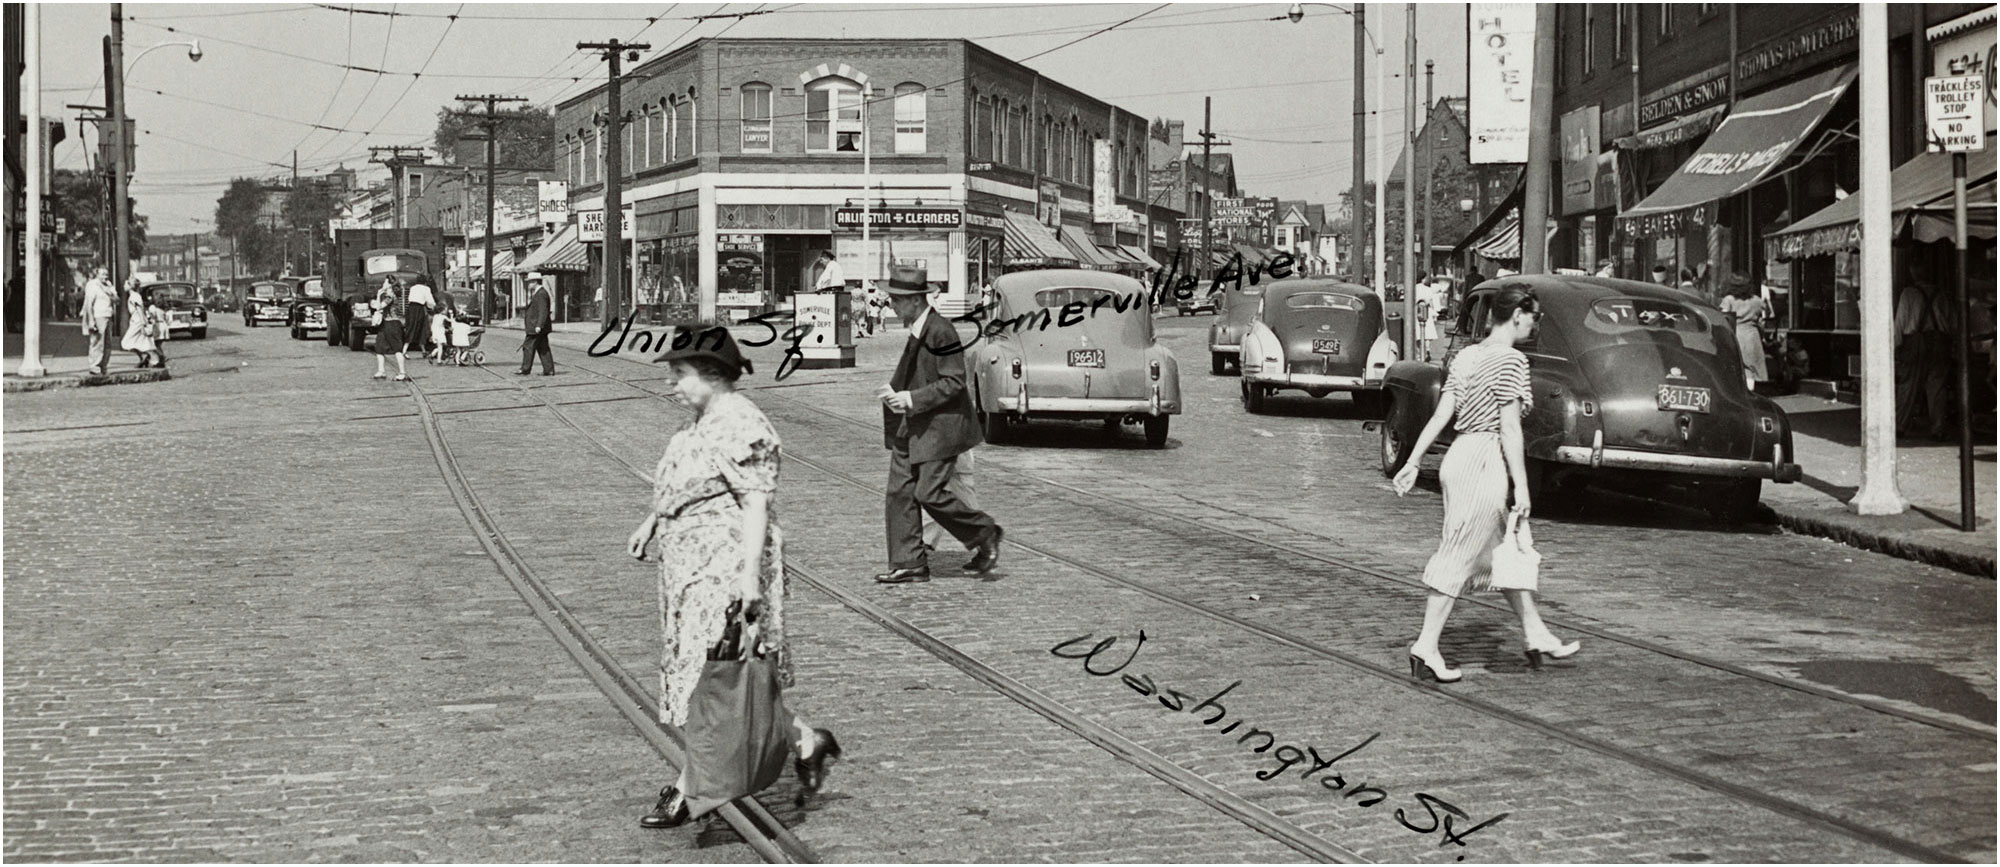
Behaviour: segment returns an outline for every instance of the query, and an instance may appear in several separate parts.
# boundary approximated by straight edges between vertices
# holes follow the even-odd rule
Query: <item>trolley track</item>
[[[1500,720],[1592,752],[1742,801],[1909,857],[1927,861],[1958,861],[1957,856],[1797,801],[1570,730],[1494,702],[1410,680],[1403,671],[1378,664],[1370,658],[1332,647],[1286,630],[1263,624],[1010,535],[1008,541],[1017,547],[1175,607],[1407,688],[1458,704],[1481,715]],[[1176,520],[1256,544],[1410,586],[1411,582],[1371,567],[1213,527],[1173,515]],[[1885,705],[1812,688],[1798,691],[1963,734],[1983,735]],[[1713,669],[1785,687],[1809,686],[1663,647],[1663,655]],[[826,463],[788,449],[785,455],[854,488],[878,496],[882,489]],[[668,396],[606,372],[570,364],[570,368],[640,391],[683,411],[687,408]],[[1650,652],[1660,645],[1591,628],[1577,630]],[[771,396],[860,427],[867,424],[781,395]],[[1008,474],[1071,492],[1081,489],[1005,467]],[[1121,498],[1081,491],[1085,496],[1130,509],[1145,508]],[[552,412],[563,413],[553,402],[543,401]],[[818,588],[824,583],[800,575]],[[564,422],[582,433],[572,419]]]
[[[658,724],[649,708],[657,706],[650,694],[622,664],[596,641],[512,546],[480,501],[453,454],[427,395],[412,382],[410,392],[416,402],[430,448],[454,501],[487,554],[536,617],[621,714],[638,730],[643,740],[677,769],[685,762],[683,747]],[[816,863],[820,858],[753,798],[743,798],[717,809],[718,814],[766,861],[772,863]]]

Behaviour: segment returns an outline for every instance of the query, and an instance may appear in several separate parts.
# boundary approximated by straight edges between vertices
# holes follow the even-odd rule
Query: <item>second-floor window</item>
[[[1657,36],[1660,41],[1664,41],[1672,36],[1675,31],[1675,17],[1678,5],[1671,3],[1665,3],[1658,6],[1659,15]]]
[[[895,153],[922,153],[926,151],[927,93],[923,85],[914,83],[905,83],[897,86],[895,92]]]
[[[741,90],[741,149],[748,153],[768,153],[772,151],[772,87],[765,84],[756,83],[743,86]]]
[[[1629,24],[1626,4],[1613,4],[1613,56],[1615,60],[1624,60],[1627,56],[1627,47]]]
[[[992,138],[990,101],[984,97],[975,97],[972,115],[974,128],[972,132],[972,150],[975,159],[988,160],[994,159],[990,145]]]
[[[829,78],[813,84],[807,92],[807,151],[812,152],[860,152],[862,145],[862,92],[857,84],[848,80]]]
[[[1596,4],[1585,4],[1583,12],[1584,18],[1581,45],[1581,74],[1587,78],[1595,72],[1595,53],[1598,42],[1597,35],[1598,18]]]

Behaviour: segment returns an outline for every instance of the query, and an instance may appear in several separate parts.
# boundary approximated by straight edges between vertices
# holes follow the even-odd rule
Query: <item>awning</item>
[[[494,251],[494,273],[502,277],[511,277],[513,273],[513,257],[511,248],[499,248]],[[474,266],[472,276],[476,278],[481,276],[481,270],[478,266]]]
[[[518,264],[514,265],[514,270],[524,273],[540,271],[573,271],[582,272],[588,270],[586,248],[578,239],[577,229],[573,224],[564,227],[559,233],[540,247],[526,255]]]
[[[1815,129],[1854,78],[1853,67],[1842,67],[1739,101],[1692,156],[1652,194],[1618,218],[1622,226],[1634,236],[1649,237],[1676,232],[1690,224],[1705,224],[1710,216],[1703,206],[1747,190],[1773,171]]]
[[[1516,225],[1514,231],[1518,233],[1519,205],[1524,196],[1523,177],[1518,177],[1513,188],[1486,217],[1452,248],[1451,255],[1455,258],[1468,248],[1477,249],[1497,234],[1503,223],[1511,218]],[[1515,257],[1518,257],[1518,239],[1515,243]]]
[[[1485,259],[1500,260],[1520,259],[1521,254],[1521,224],[1519,207],[1515,206],[1506,210],[1501,219],[1485,237],[1473,245],[1472,251]]]
[[[1257,247],[1247,244],[1238,243],[1234,245],[1236,251],[1240,253],[1246,266],[1264,266],[1269,264],[1274,258],[1273,254]]]
[[[1114,270],[1122,267],[1120,262],[1102,251],[1077,226],[1063,225],[1060,230],[1059,236],[1064,246],[1071,250],[1077,260],[1081,262],[1087,267],[1103,270]]]
[[[1920,153],[1893,170],[1890,179],[1894,237],[1908,237],[1926,243],[1953,237],[1952,155],[1945,153]],[[1859,249],[1860,194],[1838,200],[1780,231],[1766,235],[1767,252],[1785,260]],[[1995,237],[1995,153],[1990,140],[1987,149],[1968,154],[1968,233],[1987,239]]]
[[[1707,134],[1726,109],[1726,105],[1717,105],[1686,116],[1664,125],[1632,135],[1616,138],[1613,143],[1618,148],[1628,150],[1656,149],[1673,145]]]
[[[1014,262],[1042,260],[1053,262],[1073,263],[1078,259],[1054,235],[1048,228],[1027,215],[1009,211],[1005,215],[1007,223],[1004,227],[1008,258]]]
[[[1107,256],[1117,261],[1121,269],[1129,270],[1136,269],[1144,269],[1149,267],[1144,260],[1134,255],[1121,245],[1098,245],[1097,249]]]
[[[1126,245],[1120,245],[1120,249],[1147,268],[1152,269],[1159,269],[1164,267],[1142,248]]]

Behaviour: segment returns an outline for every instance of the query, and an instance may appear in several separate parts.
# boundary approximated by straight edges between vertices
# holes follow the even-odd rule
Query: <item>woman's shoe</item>
[[[1564,644],[1559,642],[1552,645],[1541,647],[1529,645],[1524,652],[1530,668],[1540,669],[1545,658],[1558,660],[1568,658],[1580,651],[1580,641],[1572,641]]]
[[[1420,681],[1428,680],[1439,683],[1453,683],[1462,679],[1462,672],[1444,666],[1441,659],[1436,664],[1413,653],[1409,655],[1411,676]]]
[[[373,374],[371,378],[375,380],[384,380],[387,378],[385,374],[377,373],[378,374]]]
[[[831,731],[824,729],[812,729],[813,743],[807,754],[795,761],[795,769],[801,785],[801,801],[808,795],[819,790],[823,784],[828,764],[839,759],[842,754],[842,749]]]
[[[652,829],[676,828],[689,820],[689,812],[685,797],[675,786],[669,785],[661,790],[659,799],[652,811],[639,820],[640,827]]]

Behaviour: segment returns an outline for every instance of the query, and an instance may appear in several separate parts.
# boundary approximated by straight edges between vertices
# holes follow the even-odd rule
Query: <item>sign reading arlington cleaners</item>
[[[955,209],[931,208],[877,208],[869,210],[867,217],[870,228],[878,229],[948,230],[962,228],[964,221],[963,213]],[[858,207],[842,207],[835,210],[834,219],[837,226],[848,228],[859,228],[863,222],[863,209]]]

